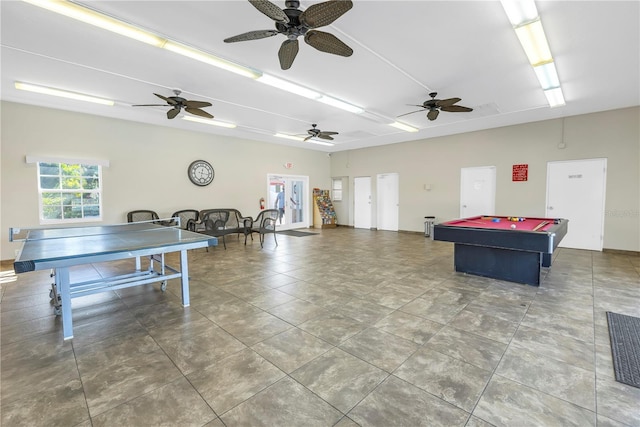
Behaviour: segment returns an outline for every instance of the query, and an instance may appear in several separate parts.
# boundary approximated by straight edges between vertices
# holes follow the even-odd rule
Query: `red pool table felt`
[[[524,221],[510,221],[506,216],[475,216],[477,217],[472,217],[448,221],[443,223],[443,225],[466,227],[475,228],[510,229],[512,224],[516,225],[515,231],[519,230],[524,231],[531,231],[540,224],[545,221],[548,223],[535,231],[545,231],[554,225],[554,219],[546,218],[532,218],[524,217]],[[498,223],[491,220],[495,218],[500,220]]]

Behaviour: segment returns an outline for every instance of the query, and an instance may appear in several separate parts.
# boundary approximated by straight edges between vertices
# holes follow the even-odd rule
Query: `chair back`
[[[188,225],[190,221],[197,222],[199,218],[199,211],[194,209],[187,209],[174,212],[171,217],[180,219],[180,228],[184,229],[188,229]]]
[[[135,210],[127,213],[127,220],[130,224],[132,222],[145,221],[154,221],[159,220],[159,216],[155,211],[149,210]]]
[[[275,209],[267,209],[260,212],[254,222],[254,227],[257,227],[260,233],[276,233],[276,224],[279,217],[279,210]]]

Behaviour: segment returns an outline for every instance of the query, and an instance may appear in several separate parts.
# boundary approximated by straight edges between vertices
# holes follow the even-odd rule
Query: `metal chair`
[[[127,213],[127,220],[130,224],[131,222],[148,221],[154,221],[154,223],[159,223],[159,218],[158,214],[154,211],[150,210],[135,210]]]
[[[199,219],[199,211],[194,209],[185,209],[174,212],[171,216],[172,220],[170,221],[168,225],[175,225],[177,222],[176,218],[179,218],[180,228],[187,230],[190,222],[197,222]]]
[[[268,209],[260,212],[255,220],[250,217],[244,219],[245,225],[244,229],[245,239],[245,244],[246,246],[247,236],[250,235],[253,241],[252,233],[258,233],[259,235],[261,247],[263,247],[264,239],[266,234],[271,233],[274,235],[274,240],[277,246],[278,244],[276,236],[276,224],[279,217],[279,209]]]

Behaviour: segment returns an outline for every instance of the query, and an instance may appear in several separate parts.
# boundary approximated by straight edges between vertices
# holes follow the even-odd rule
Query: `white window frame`
[[[103,221],[103,180],[102,167],[105,163],[103,161],[64,159],[40,158],[35,159],[27,157],[27,163],[36,163],[37,169],[38,200],[39,204],[39,216],[40,224],[66,224]],[[64,189],[50,189],[41,187],[41,164],[50,164],[97,167],[97,173],[98,187],[86,189],[82,188]],[[44,210],[46,205],[43,202],[44,198],[43,194],[52,192],[51,190],[62,194],[81,193],[97,193],[99,215],[95,216],[84,216],[84,205],[80,203],[82,217],[62,218],[51,219],[45,217]],[[62,179],[63,175],[61,170],[58,176]],[[81,201],[85,198],[81,197]]]
[[[332,187],[331,192],[333,201],[342,201],[342,178],[332,178]]]

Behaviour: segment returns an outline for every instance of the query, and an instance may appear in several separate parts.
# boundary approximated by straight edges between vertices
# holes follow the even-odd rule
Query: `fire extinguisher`
[[[265,208],[265,200],[264,198],[260,198],[260,210],[264,210]]]

